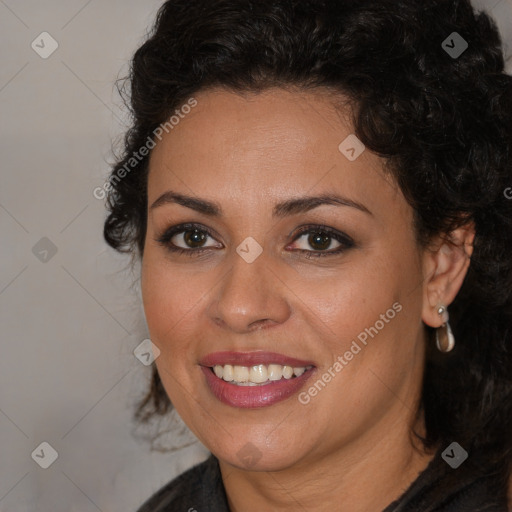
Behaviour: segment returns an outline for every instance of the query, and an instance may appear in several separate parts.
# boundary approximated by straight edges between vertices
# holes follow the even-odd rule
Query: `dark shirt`
[[[428,466],[398,499],[385,508],[382,512],[507,512],[506,497],[505,493],[496,493],[493,483],[494,477],[482,475],[475,475],[460,482],[452,477],[444,479],[444,475],[450,475],[451,468],[447,471],[446,464],[438,452]],[[217,459],[212,454],[206,461],[189,469],[164,486],[145,502],[137,512],[230,512]],[[450,479],[452,483],[446,491],[443,488]]]

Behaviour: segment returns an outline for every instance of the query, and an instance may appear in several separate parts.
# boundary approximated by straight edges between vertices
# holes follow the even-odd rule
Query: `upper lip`
[[[218,365],[225,366],[223,365],[254,366],[264,364],[278,364],[283,366],[300,367],[315,366],[312,362],[272,352],[262,351],[243,352],[225,351],[207,354],[199,361],[199,365],[211,367]]]

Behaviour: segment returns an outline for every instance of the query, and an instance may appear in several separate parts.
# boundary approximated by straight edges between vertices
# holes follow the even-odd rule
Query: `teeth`
[[[249,368],[244,366],[240,366],[236,365],[238,366],[234,366],[234,376],[233,380],[237,382],[248,382],[249,380]]]
[[[215,375],[227,382],[232,382],[235,384],[243,386],[251,386],[267,384],[271,381],[277,381],[283,378],[288,380],[294,376],[299,377],[307,370],[311,369],[313,366],[303,367],[293,367],[285,365],[272,364],[266,365],[261,364],[250,367],[235,365],[215,365],[213,368]]]
[[[284,366],[282,371],[284,379],[290,379],[293,375],[293,368],[289,366]]]
[[[301,375],[305,372],[305,368],[303,367],[294,367],[293,370],[293,372],[297,377]]]
[[[257,365],[259,366],[255,366],[251,367],[249,374],[249,378],[248,380],[253,383],[262,383],[267,381],[268,370],[267,370],[266,366],[262,365]]]
[[[233,366],[231,365],[225,365],[224,367],[220,366],[220,368],[223,374],[222,377],[226,382],[228,382],[232,381],[234,377],[234,373]]]
[[[280,365],[274,364],[270,364],[268,367],[268,378],[272,381],[280,380],[282,377],[282,371],[283,367]]]

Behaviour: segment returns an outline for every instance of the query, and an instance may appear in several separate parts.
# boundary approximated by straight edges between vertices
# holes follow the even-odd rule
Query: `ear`
[[[441,304],[447,308],[455,298],[462,285],[470,265],[470,259],[473,252],[473,243],[475,235],[474,223],[470,222],[446,235],[436,238],[425,251],[423,255],[423,274],[426,278],[423,287],[423,298],[422,319],[425,324],[437,328],[444,323],[443,317],[438,314],[437,309]]]

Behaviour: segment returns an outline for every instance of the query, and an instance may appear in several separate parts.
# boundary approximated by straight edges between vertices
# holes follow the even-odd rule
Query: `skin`
[[[421,391],[427,325],[441,326],[437,304],[449,305],[460,288],[468,268],[474,231],[470,225],[451,233],[452,244],[435,239],[427,250],[417,244],[412,223],[413,211],[384,167],[385,162],[367,149],[353,163],[343,156],[337,146],[353,131],[346,106],[334,106],[334,97],[326,90],[309,91],[270,89],[258,94],[239,95],[219,88],[196,93],[197,107],[158,143],[151,156],[148,183],[148,223],[142,267],[142,292],[146,318],[152,341],[162,351],[156,362],[164,387],[177,411],[203,444],[218,457],[231,511],[320,511],[345,510],[353,512],[383,509],[402,494],[433,457],[413,442],[410,430],[424,432],[423,418],[415,415]],[[240,351],[268,350],[314,362],[315,372],[305,389],[327,371],[364,329],[371,327],[397,302],[403,309],[305,406],[294,396],[271,406],[249,410],[224,405],[211,394],[197,361],[208,353],[225,350]],[[156,241],[168,227],[191,221],[213,230],[215,236],[202,242],[209,249],[197,257],[173,254]],[[356,245],[337,255],[307,259],[299,250],[321,253],[318,245],[309,245],[307,234],[296,237],[297,229],[304,224],[325,225],[352,237]],[[336,193],[363,205],[370,214],[350,206],[327,205],[279,219],[271,218],[275,203],[300,196]],[[218,219],[171,202],[152,209],[151,205],[167,190],[217,202],[224,213]],[[235,250],[249,236],[261,245],[263,253],[250,265]],[[171,240],[184,249],[194,250],[181,232]],[[242,448],[256,455],[250,467],[238,454]],[[332,238],[325,252],[336,250],[341,244]]]

